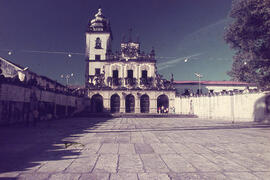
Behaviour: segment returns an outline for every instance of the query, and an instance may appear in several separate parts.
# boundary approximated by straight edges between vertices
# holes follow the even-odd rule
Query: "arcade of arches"
[[[97,93],[93,94],[91,98],[91,112],[96,113],[108,112],[113,113],[154,113],[161,112],[160,109],[169,109],[173,107],[169,106],[173,104],[174,103],[170,103],[171,98],[169,98],[167,94],[156,94],[159,95],[155,98],[150,98],[152,94],[146,92],[141,94],[137,93],[131,93],[127,94],[121,93],[101,94]]]

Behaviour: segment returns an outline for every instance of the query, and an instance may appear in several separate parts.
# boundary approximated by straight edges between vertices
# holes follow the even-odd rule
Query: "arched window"
[[[97,38],[96,39],[96,44],[95,48],[97,49],[101,49],[101,41],[99,37]]]

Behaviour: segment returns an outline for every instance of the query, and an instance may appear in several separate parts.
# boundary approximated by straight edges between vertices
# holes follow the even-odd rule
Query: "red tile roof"
[[[244,82],[230,81],[201,81],[201,84],[204,85],[254,85],[249,83]],[[198,81],[174,81],[175,84],[197,84],[200,82]]]

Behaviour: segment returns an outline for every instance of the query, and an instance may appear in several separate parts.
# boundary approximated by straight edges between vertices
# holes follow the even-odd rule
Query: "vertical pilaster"
[[[105,95],[103,103],[104,108],[104,112],[110,112],[110,99],[107,95],[106,97]]]
[[[140,113],[140,95],[136,94],[134,94],[135,102],[135,113]]]
[[[125,113],[125,98],[126,96],[122,94],[122,96],[120,93],[120,113]]]
[[[150,105],[149,109],[150,107],[149,112],[152,113],[157,113],[157,99],[155,98],[151,98],[150,96],[150,100],[149,104],[150,102],[149,107]]]

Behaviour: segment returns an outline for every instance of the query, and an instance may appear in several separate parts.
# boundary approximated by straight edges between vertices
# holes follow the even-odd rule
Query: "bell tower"
[[[87,28],[86,35],[86,55],[86,74],[85,72],[86,80],[86,84],[89,83],[89,76],[94,76],[96,72],[95,68],[96,69],[99,69],[99,72],[102,72],[102,64],[106,61],[108,52],[112,49],[111,48],[112,35],[109,21],[106,19],[102,12],[102,8],[99,8],[97,13],[95,14],[95,18],[90,21]]]

